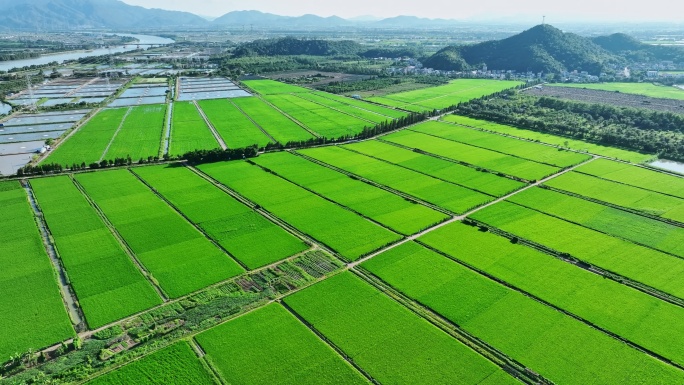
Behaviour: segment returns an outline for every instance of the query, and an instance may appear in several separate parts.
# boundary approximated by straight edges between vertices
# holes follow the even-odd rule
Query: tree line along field
[[[652,159],[654,156],[591,143],[575,139],[567,138],[518,128],[495,123],[452,114],[444,116],[442,120],[448,122],[457,124],[463,126],[506,135],[538,142],[550,144],[556,146],[566,147],[576,151],[585,152],[635,163],[645,162]]]
[[[684,91],[674,86],[663,86],[650,83],[597,83],[595,84],[558,84],[558,86],[610,91],[641,95],[657,98],[684,100]]]
[[[194,165],[174,163],[28,179],[24,182],[0,182],[0,286],[11,295],[4,303],[9,315],[0,321],[8,332],[0,340],[0,357],[48,346],[75,336],[60,290],[57,273],[62,266],[88,331],[113,324],[138,325],[124,318],[134,315],[152,320],[162,330],[168,326],[160,315],[193,310],[191,297],[234,296],[221,292],[229,282],[243,295],[260,296],[249,281],[250,274],[282,269],[274,263],[327,249],[341,268],[316,275],[316,282],[297,287],[267,275],[263,283],[284,290],[256,305],[216,316],[188,335],[169,333],[162,344],[156,336],[140,338],[135,361],[95,374],[88,384],[159,383],[372,383],[401,384],[428,383],[499,384],[546,381],[560,384],[679,383],[684,381],[684,327],[680,327],[684,302],[681,198],[684,178],[634,165],[507,136],[478,122],[457,119],[450,122],[427,122],[371,140],[260,154],[250,159]],[[324,107],[350,118],[355,109],[365,110],[354,118],[365,121],[388,113],[329,95],[270,81],[252,82],[263,96],[173,105],[170,147],[177,127],[190,143],[201,143],[193,131],[203,129],[218,144],[203,115],[222,138],[227,118],[252,126],[243,133],[278,141],[272,133],[283,123],[283,131],[314,136],[298,118],[283,114],[271,98]],[[110,150],[129,118],[140,119],[133,109],[103,111],[123,125],[107,144]],[[137,148],[137,136],[123,136],[121,142]],[[55,264],[51,259],[44,241],[55,247]],[[152,309],[162,303],[174,308]],[[159,129],[158,147],[165,130]],[[40,232],[46,222],[45,241]]]
[[[506,81],[479,79],[461,79],[453,81],[446,85],[393,94],[386,95],[382,97],[375,97],[369,98],[369,101],[410,111],[419,112],[443,109],[457,104],[461,102],[467,101],[498,92],[521,85],[522,83],[514,81]]]

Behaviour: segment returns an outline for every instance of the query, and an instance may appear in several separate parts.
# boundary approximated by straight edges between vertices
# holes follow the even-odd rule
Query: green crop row
[[[182,341],[151,354],[106,374],[87,382],[87,385],[212,385],[216,384],[215,380],[195,354],[187,342]]]
[[[434,310],[474,336],[557,384],[614,384],[679,383],[684,381],[684,372],[645,354],[573,318],[475,272],[443,256],[414,243],[406,243],[364,263],[363,267],[403,293]]]
[[[313,94],[332,100],[336,101],[352,106],[376,113],[384,116],[387,118],[392,118],[397,119],[408,115],[404,112],[389,108],[355,99],[333,94],[328,93],[324,92],[313,92]]]
[[[413,151],[381,141],[373,140],[352,144],[345,147],[360,153],[431,176],[472,189],[478,190],[493,196],[502,196],[523,187],[524,183],[498,176],[494,174],[477,170],[473,168]]]
[[[165,123],[167,105],[152,105],[148,106],[143,106],[133,107],[130,113],[123,123],[120,130],[112,142],[110,147],[103,159],[110,159],[131,157],[133,161],[159,156],[162,137],[165,125]]]
[[[348,272],[330,278],[302,291],[285,298],[285,303],[292,308],[316,329],[335,344],[376,380],[384,384],[513,384],[518,382],[506,375],[498,367],[437,328]]]
[[[144,277],[96,212],[77,188],[68,176],[35,179],[30,182],[37,198],[73,287],[90,328],[94,329],[159,304],[162,302],[152,286]]]
[[[284,144],[291,141],[304,141],[315,137],[296,123],[279,112],[261,99],[256,97],[248,98],[237,98],[232,101],[246,113],[278,142]]]
[[[427,202],[444,208],[456,213],[463,213],[473,208],[493,200],[493,197],[450,183],[446,183],[441,180],[360,154],[338,147],[320,147],[301,151],[301,153],[328,164],[339,168],[351,173],[412,196]]]
[[[197,335],[196,339],[207,354],[207,358],[218,370],[227,383],[251,385],[264,384],[365,384],[367,380],[305,326],[279,304],[272,304],[253,312]]]
[[[246,162],[238,161],[202,165],[198,168],[223,184],[231,188],[303,232],[327,245],[349,260],[354,260],[381,247],[400,239],[400,236],[388,230],[291,183]]]
[[[119,109],[108,109],[100,112],[84,125],[65,142],[58,147],[47,157],[46,162],[68,165],[85,162],[86,165],[100,160],[127,112],[129,108],[123,108]]]
[[[413,127],[411,130],[474,146],[483,148],[511,155],[541,163],[550,164],[561,168],[571,166],[582,162],[591,159],[589,155],[563,150],[540,144],[484,132],[460,126],[446,124],[439,122],[429,122],[424,124]]]
[[[570,148],[577,151],[587,152],[604,156],[616,158],[637,163],[647,161],[654,156],[601,145],[579,140],[513,127],[457,115],[448,115],[442,118],[446,121],[466,126],[479,128],[534,141]]]
[[[514,235],[546,246],[559,252],[567,253],[578,259],[673,295],[684,299],[684,284],[679,278],[684,272],[684,260],[575,224],[508,202],[502,202],[477,212],[472,218],[510,233]]]
[[[445,214],[440,213],[424,206],[406,201],[405,199],[384,190],[350,178],[323,166],[308,161],[301,157],[285,152],[278,152],[254,158],[254,162],[301,186],[358,212],[399,233],[407,235],[415,233],[448,218]]]
[[[214,239],[225,249],[248,267],[252,269],[273,263],[303,251],[307,248],[307,245],[268,220],[222,191],[187,168],[175,166],[154,166],[134,169],[138,175]]]
[[[675,196],[680,198],[684,198],[684,178],[674,176],[640,167],[634,166],[629,164],[602,159],[597,159],[576,169],[576,171],[606,179],[653,191]]]
[[[391,119],[386,116],[379,114],[343,103],[343,102],[327,98],[325,96],[318,94],[309,93],[305,94],[297,94],[298,97],[330,108],[343,113],[351,115],[360,119],[368,121],[377,124],[391,120]]]
[[[16,353],[23,353],[30,349],[39,349],[69,338],[75,334],[60,295],[59,289],[51,263],[47,255],[25,192],[18,182],[0,182],[0,308],[2,312],[0,319],[0,362],[4,362]]]
[[[324,137],[333,138],[356,134],[362,131],[364,127],[372,127],[376,124],[351,116],[347,115],[316,103],[301,98],[294,95],[272,95],[264,98],[269,102],[274,105],[282,111]]]
[[[576,172],[571,172],[548,181],[546,185],[554,188],[563,190],[594,199],[669,219],[684,223],[684,203],[683,199],[636,187],[618,183]]]
[[[598,231],[642,244],[684,258],[684,228],[646,217],[603,205],[551,190],[539,188],[532,188],[510,198],[509,201],[573,222]]]
[[[206,115],[209,120],[223,140],[228,148],[244,148],[255,144],[262,148],[271,141],[256,125],[228,100],[224,99],[208,100],[200,101],[199,105]]]
[[[173,104],[173,111],[170,143],[169,150],[169,155],[181,155],[194,150],[208,150],[220,147],[216,139],[197,110],[194,104],[190,102],[178,102]]]
[[[462,161],[470,164],[506,174],[529,180],[539,180],[560,170],[559,168],[482,148],[477,147],[409,130],[403,130],[384,137],[381,139],[394,143],[458,161]],[[441,123],[429,122],[417,126],[429,129],[435,126],[440,127]]]
[[[306,88],[291,85],[271,80],[246,80],[241,82],[256,92],[262,95],[282,94],[299,93],[307,93],[312,91]]]
[[[473,267],[511,284],[539,298],[574,314],[680,364],[684,363],[684,324],[675,321],[684,318],[684,309],[614,281],[603,278],[595,274],[528,247],[515,244],[508,239],[457,222],[420,237],[419,241]]]
[[[80,174],[75,177],[116,228],[141,262],[170,297],[178,297],[235,276],[243,272],[239,265],[208,240],[126,169],[94,173]]]

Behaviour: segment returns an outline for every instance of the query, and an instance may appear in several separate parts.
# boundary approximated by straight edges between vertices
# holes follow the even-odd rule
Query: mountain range
[[[379,20],[370,16],[366,16],[348,20],[336,16],[324,17],[313,15],[305,15],[297,17],[283,16],[255,11],[235,11],[211,20],[186,12],[151,9],[130,5],[118,0],[0,0],[0,30],[20,30],[37,31],[87,29],[137,30],[146,29],[183,27],[200,28],[261,27],[294,28],[303,27],[326,28],[352,26],[362,26],[372,28],[425,28],[458,24],[456,20],[428,19],[407,16],[401,16]]]

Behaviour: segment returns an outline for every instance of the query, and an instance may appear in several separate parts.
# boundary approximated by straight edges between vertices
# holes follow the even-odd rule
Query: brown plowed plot
[[[528,95],[551,97],[590,103],[594,103],[607,104],[622,107],[642,108],[657,111],[677,113],[684,114],[684,101],[680,100],[656,98],[649,97],[612,91],[607,91],[578,88],[551,86],[553,87],[532,88],[525,91]]]

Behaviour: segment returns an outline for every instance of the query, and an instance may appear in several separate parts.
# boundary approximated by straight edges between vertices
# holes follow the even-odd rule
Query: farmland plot
[[[282,114],[259,98],[254,97],[250,98],[238,98],[231,101],[246,113],[260,126],[279,143],[285,144],[291,141],[305,141],[314,138],[314,136],[296,123]]]
[[[213,244],[127,170],[117,170],[104,172],[81,174],[74,176],[116,228],[144,266],[159,283],[163,290],[173,299],[235,276],[243,272],[240,266]]]
[[[439,137],[474,146],[479,147],[533,161],[548,164],[562,168],[571,166],[582,162],[591,159],[591,156],[574,152],[561,150],[547,146],[535,143],[488,133],[459,126],[446,124],[438,122],[428,122],[412,127],[410,130]]]
[[[680,364],[684,363],[684,325],[676,320],[684,318],[684,309],[631,288],[574,266],[528,247],[514,244],[508,239],[457,222],[420,237],[420,241],[454,258],[511,284],[556,306],[572,313]]]
[[[173,110],[171,134],[171,139],[169,149],[169,155],[181,155],[194,150],[208,150],[218,148],[219,145],[214,136],[197,110],[194,104],[189,102],[174,103]]]
[[[239,161],[200,165],[199,169],[274,214],[306,234],[320,241],[350,260],[354,260],[381,247],[400,239],[399,235],[363,218],[289,182],[246,162]]]
[[[367,121],[377,124],[391,120],[391,119],[386,116],[362,109],[354,107],[339,101],[327,98],[325,96],[318,94],[308,93],[306,94],[297,94],[298,97],[330,108],[343,113],[348,114]]]
[[[88,385],[213,385],[217,383],[204,365],[195,354],[187,342],[182,341],[151,354],[113,371],[96,378],[86,383]]]
[[[150,157],[158,157],[160,153],[161,142],[165,124],[166,105],[151,105],[134,107],[122,125],[120,130],[112,142],[110,147],[103,159],[110,159],[131,157],[133,161]]]
[[[684,381],[684,372],[655,359],[575,319],[481,275],[415,243],[407,243],[364,263],[364,267],[403,293],[438,312],[465,330],[555,383],[562,384],[613,384],[678,383]]]
[[[272,304],[199,334],[196,338],[206,353],[209,361],[217,368],[221,375],[228,383],[249,385],[266,384],[359,384],[369,383],[366,379],[295,317],[279,304]]]
[[[567,253],[576,258],[678,297],[684,298],[684,285],[680,278],[684,272],[684,260],[670,255],[598,232],[509,202],[502,202],[477,212],[472,218],[511,233],[517,236],[549,247],[557,251]]]
[[[623,163],[602,159],[597,159],[576,169],[576,171],[625,184],[682,198],[684,198],[684,178],[679,177]]]
[[[301,186],[358,212],[399,233],[407,235],[415,233],[448,218],[445,214],[440,213],[424,206],[406,201],[405,199],[384,190],[350,178],[345,175],[287,152],[279,152],[266,155],[255,158],[254,162]]]
[[[374,159],[339,147],[321,147],[299,151],[301,153],[359,176],[373,181],[456,213],[463,213],[473,208],[493,200],[493,197],[450,183],[446,183],[441,180]]]
[[[312,91],[310,89],[291,85],[271,80],[265,79],[263,80],[248,80],[242,81],[242,83],[256,92],[262,95],[286,94],[299,93],[307,93]]]
[[[404,112],[370,103],[355,99],[333,94],[324,92],[315,91],[310,94],[312,94],[343,103],[351,106],[374,112],[389,118],[397,119],[408,115]]]
[[[346,272],[328,279],[302,291],[285,298],[285,302],[315,328],[340,348],[375,379],[384,384],[485,384],[489,375],[497,380],[493,383],[506,384],[517,383],[514,379],[503,374],[502,370],[415,314],[356,277],[352,273]]]
[[[553,191],[539,188],[533,188],[511,197],[509,201],[570,221],[601,232],[615,236],[682,257],[684,258],[684,228],[646,217]]]
[[[447,158],[458,161],[462,161],[472,165],[483,167],[488,169],[528,180],[538,180],[559,171],[559,168],[525,159],[465,144],[444,139],[413,131],[405,130],[381,137],[383,141],[387,141]]]
[[[224,99],[208,100],[200,101],[199,104],[213,126],[229,148],[242,148],[254,145],[263,147],[271,141],[257,126],[229,101]]]
[[[74,163],[80,164],[83,162],[87,164],[99,161],[126,114],[128,109],[124,108],[122,109],[108,109],[100,112],[84,125],[65,142],[55,149],[53,153],[48,156],[46,162],[55,163],[63,165],[70,165]]]
[[[442,118],[445,121],[455,123],[461,125],[492,131],[516,137],[570,148],[577,151],[587,152],[608,157],[616,158],[637,163],[643,162],[653,158],[653,155],[641,154],[637,152],[629,151],[616,148],[579,140],[513,127],[457,115],[448,115]]]
[[[376,125],[374,123],[341,113],[325,106],[320,105],[293,95],[273,95],[264,98],[269,102],[310,129],[327,138],[336,138],[356,134],[362,131],[364,127],[371,127]]]
[[[34,179],[31,184],[78,299],[90,328],[94,329],[159,304],[162,302],[152,286],[144,277],[96,212],[77,188],[68,176]]]
[[[587,89],[620,92],[630,94],[642,95],[655,98],[660,98],[680,100],[684,100],[684,91],[678,88],[671,86],[660,86],[649,83],[614,83],[581,84],[563,84],[558,86],[566,87],[585,88]]]
[[[0,306],[3,310],[0,319],[0,362],[6,362],[12,354],[25,352],[30,348],[36,350],[67,339],[75,335],[61,297],[53,268],[44,248],[26,193],[18,182],[0,182],[0,250]]]
[[[187,168],[179,167],[155,166],[134,169],[134,171],[192,221],[198,225],[234,257],[252,269],[273,263],[308,249],[307,245],[216,187]]]
[[[416,152],[381,141],[374,140],[355,143],[344,147],[354,151],[428,175],[437,178],[494,196],[502,196],[526,186],[521,182],[474,169],[474,168]]]

